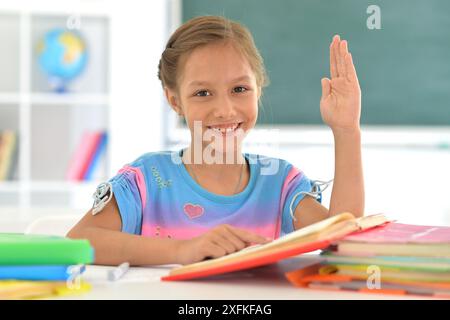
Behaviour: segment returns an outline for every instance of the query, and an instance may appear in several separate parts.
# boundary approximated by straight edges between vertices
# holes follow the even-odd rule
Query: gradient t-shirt
[[[201,235],[217,225],[226,224],[241,228],[268,238],[275,239],[294,230],[289,207],[294,196],[297,195],[292,207],[293,212],[305,194],[296,195],[302,191],[310,192],[313,186],[312,182],[301,171],[285,160],[247,153],[243,154],[250,167],[250,177],[246,188],[240,193],[229,196],[214,194],[200,186],[189,174],[181,160],[182,150],[147,153],[125,166],[109,181],[119,209],[122,222],[122,232],[151,237],[165,237],[179,239],[186,239]]]

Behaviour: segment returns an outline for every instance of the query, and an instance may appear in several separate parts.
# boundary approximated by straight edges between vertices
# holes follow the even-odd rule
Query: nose
[[[214,110],[214,116],[217,118],[229,119],[235,117],[236,113],[235,105],[234,104],[230,96],[228,95],[221,95],[217,101],[217,103]]]

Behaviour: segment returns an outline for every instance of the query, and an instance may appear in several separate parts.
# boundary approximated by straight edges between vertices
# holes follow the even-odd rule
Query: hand
[[[251,233],[243,229],[224,224],[225,225],[220,225],[202,235],[189,240],[181,240],[178,245],[176,251],[176,257],[177,263],[184,264],[188,264],[204,260],[206,258],[217,258],[240,250],[254,243],[261,244],[269,242],[270,240],[256,234]]]
[[[331,80],[327,78],[322,78],[321,82],[322,86],[322,96],[320,102],[320,109],[323,121],[335,132],[340,130],[347,131],[359,130],[359,126],[361,109],[361,92],[355,68],[353,64],[352,56],[348,51],[347,40],[340,40],[339,35],[335,35],[330,46],[330,66]]]

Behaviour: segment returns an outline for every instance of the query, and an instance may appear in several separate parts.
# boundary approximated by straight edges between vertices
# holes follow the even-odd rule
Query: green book
[[[0,233],[0,265],[62,265],[85,264],[91,264],[94,260],[94,251],[88,240],[78,240],[55,236]]]

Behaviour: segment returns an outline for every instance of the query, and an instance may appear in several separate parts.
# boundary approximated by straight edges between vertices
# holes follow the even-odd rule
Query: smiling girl
[[[262,59],[248,30],[240,24],[221,17],[205,16],[192,19],[178,28],[170,38],[161,57],[158,74],[167,100],[174,111],[185,119],[191,134],[191,143],[187,148],[174,152],[154,152],[145,154],[122,168],[117,175],[97,188],[94,205],[69,233],[68,237],[89,239],[96,252],[95,263],[100,264],[118,264],[125,261],[135,265],[170,264],[187,264],[232,253],[255,243],[264,243],[333,215],[346,211],[362,217],[364,209],[364,188],[361,158],[360,129],[361,93],[355,69],[345,41],[334,35],[330,48],[330,78],[323,78],[320,109],[323,120],[332,130],[335,142],[335,175],[329,210],[317,200],[314,184],[303,172],[285,160],[241,152],[242,140],[256,124],[259,100],[268,82]]]

